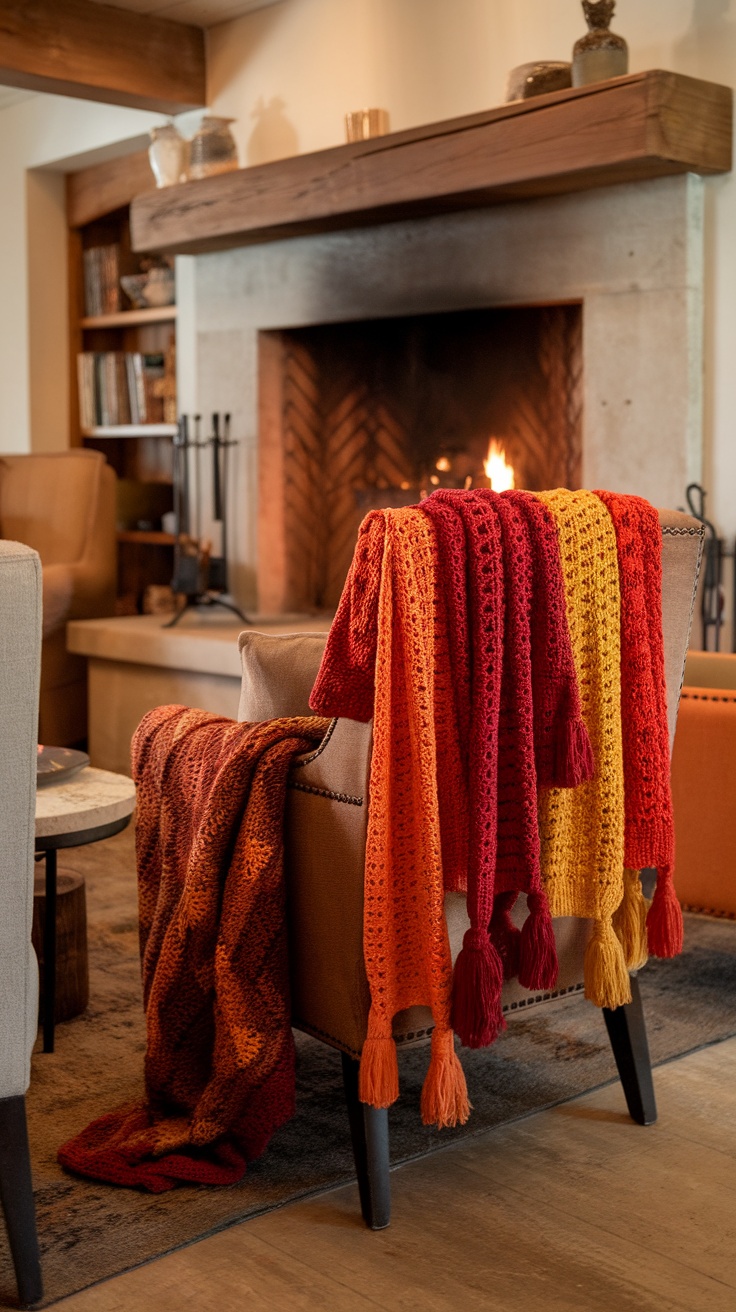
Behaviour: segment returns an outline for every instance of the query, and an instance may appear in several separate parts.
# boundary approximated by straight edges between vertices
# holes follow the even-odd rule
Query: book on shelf
[[[85,315],[90,317],[118,312],[121,308],[120,273],[120,248],[118,243],[92,247],[83,252],[84,297]]]
[[[150,423],[160,423],[163,418],[163,402],[158,385],[164,376],[164,357],[159,354],[145,354],[138,352],[81,352],[77,358],[80,424],[83,430],[124,425],[141,426]]]

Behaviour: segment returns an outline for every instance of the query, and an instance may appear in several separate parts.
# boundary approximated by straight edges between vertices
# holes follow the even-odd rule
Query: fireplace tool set
[[[706,491],[699,483],[690,483],[686,489],[686,498],[689,512],[705,527],[701,602],[702,650],[717,652],[721,650],[721,631],[723,627],[725,605],[724,562],[729,559],[734,562],[732,577],[732,651],[736,652],[736,546],[729,551],[726,541],[719,536],[713,523],[705,514]]]
[[[200,440],[201,415],[193,415],[191,429],[188,415],[181,415],[173,442],[173,479],[175,530],[174,574],[171,585],[174,593],[184,596],[184,603],[164,627],[173,627],[189,608],[204,606],[220,606],[231,611],[245,623],[249,620],[233,602],[222,599],[228,588],[227,531],[227,493],[229,450],[238,444],[230,438],[230,414],[213,413],[211,437]],[[215,552],[212,539],[202,537],[203,511],[203,453],[209,448],[211,453],[213,537],[219,536],[219,550]]]

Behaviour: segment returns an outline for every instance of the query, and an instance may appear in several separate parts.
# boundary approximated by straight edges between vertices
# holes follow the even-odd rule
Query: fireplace
[[[328,609],[336,603],[360,517],[380,497],[418,499],[442,458],[465,452],[478,474],[492,436],[507,444],[519,487],[563,484],[638,493],[661,507],[681,505],[687,483],[702,478],[703,211],[701,179],[688,175],[336,232],[327,232],[195,256],[178,262],[180,391],[184,412],[230,411],[238,446],[231,456],[228,502],[232,588],[241,606],[265,616]],[[331,459],[342,437],[341,461]]]
[[[582,440],[582,308],[580,304],[498,307],[261,332],[260,531],[270,542],[259,563],[259,594],[265,610],[314,611],[336,607],[349,566],[359,522],[369,509],[414,503],[438,486],[465,487],[500,483],[489,454],[511,473],[517,486],[538,490],[557,486],[580,487]]]

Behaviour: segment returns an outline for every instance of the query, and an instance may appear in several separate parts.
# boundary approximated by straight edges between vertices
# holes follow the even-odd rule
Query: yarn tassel
[[[390,1030],[387,1034],[374,1032],[383,1028],[369,1016],[368,1035],[364,1043],[361,1055],[359,1073],[359,1095],[360,1101],[377,1108],[386,1108],[396,1101],[399,1095],[399,1084],[396,1046]]]
[[[527,896],[528,914],[521,931],[518,979],[522,986],[533,991],[553,989],[557,981],[559,967],[554,933],[547,895],[541,892],[530,892]]]
[[[478,1048],[488,1046],[505,1026],[500,999],[503,977],[503,966],[499,955],[486,932],[471,927],[465,933],[462,947],[455,964],[453,985],[452,1024],[462,1043],[467,1047]]]
[[[613,927],[622,945],[627,968],[631,970],[638,970],[645,964],[648,956],[647,935],[646,923],[647,919],[647,907],[644,897],[638,869],[624,868],[624,894],[621,902],[613,917]]]
[[[676,956],[682,951],[684,931],[682,913],[673,885],[670,866],[659,867],[653,901],[648,912],[646,925],[649,950],[655,957],[666,958]]]
[[[510,913],[516,901],[518,893],[512,890],[496,895],[489,930],[490,938],[501,960],[504,980],[514,978],[518,973],[521,932],[511,919]]]
[[[611,921],[598,919],[593,923],[593,933],[586,949],[584,965],[585,996],[597,1006],[613,1010],[632,1001],[629,976],[622,946],[614,931]]]
[[[421,1118],[425,1125],[435,1125],[440,1129],[466,1123],[471,1109],[468,1097],[465,1075],[454,1048],[453,1030],[436,1027],[432,1033],[430,1063],[421,1094]]]
[[[595,762],[592,746],[586,725],[581,718],[564,720],[557,735],[555,754],[555,786],[567,788],[576,787],[592,778],[595,772]]]

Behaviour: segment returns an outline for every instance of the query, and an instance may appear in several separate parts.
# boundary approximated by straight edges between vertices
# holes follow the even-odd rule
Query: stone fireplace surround
[[[269,330],[487,307],[582,302],[583,312],[583,432],[582,485],[637,493],[664,507],[681,505],[687,482],[700,477],[702,457],[703,189],[701,178],[688,174],[457,213],[413,218],[376,226],[295,238],[178,259],[181,405],[187,412],[231,411],[233,436],[239,439],[228,487],[232,592],[242,604],[268,614],[289,609],[283,590],[283,504],[271,492],[284,453],[268,433],[279,431],[278,396],[271,387],[258,392]],[[259,484],[269,488],[268,503],[259,507]]]

